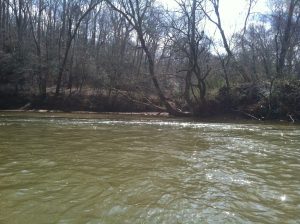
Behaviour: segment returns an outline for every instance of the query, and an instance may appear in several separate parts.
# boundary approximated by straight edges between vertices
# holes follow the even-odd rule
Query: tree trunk
[[[190,92],[190,91],[192,87],[191,82],[192,75],[192,71],[190,70],[188,70],[185,78],[185,83],[184,96],[185,100],[188,105],[189,109],[191,112],[191,113],[195,114],[193,103],[191,99]]]
[[[171,115],[178,116],[182,116],[187,115],[187,114],[177,110],[178,109],[173,108],[167,100],[161,89],[158,81],[155,75],[154,65],[154,61],[152,56],[150,52],[145,43],[145,41],[143,35],[141,31],[138,31],[139,40],[140,40],[142,47],[146,54],[148,60],[149,66],[149,72],[153,83],[159,97],[162,103],[163,103],[167,110]]]

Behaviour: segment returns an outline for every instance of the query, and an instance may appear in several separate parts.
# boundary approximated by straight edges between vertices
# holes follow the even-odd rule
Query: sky
[[[220,0],[220,7],[219,9],[222,23],[226,36],[230,39],[233,33],[241,31],[243,27],[247,12],[249,0]],[[266,13],[268,10],[267,4],[267,0],[256,0],[256,4],[252,7],[252,15],[260,13]],[[210,36],[214,36],[215,38],[220,40],[219,33],[215,25],[208,21],[206,27],[206,31]],[[177,4],[174,0],[160,0],[161,3],[170,9],[176,8]]]

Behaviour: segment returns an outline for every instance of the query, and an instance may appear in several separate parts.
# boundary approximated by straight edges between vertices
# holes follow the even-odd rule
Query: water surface
[[[249,123],[217,123],[165,118],[103,115],[39,114],[0,113],[0,223],[171,223],[300,223],[300,126],[283,124]]]

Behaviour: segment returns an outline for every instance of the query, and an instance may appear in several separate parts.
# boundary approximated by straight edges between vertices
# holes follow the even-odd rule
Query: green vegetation
[[[64,0],[0,0],[0,109],[33,108],[62,110],[123,111],[166,111],[175,116],[201,116],[235,114],[257,119],[287,119],[292,121],[300,119],[300,0],[269,0],[270,9],[268,14],[251,14],[256,0],[248,0],[248,10],[243,22],[244,28],[229,38],[224,29],[219,0],[178,0],[176,10],[167,10],[156,0],[76,0],[72,1]],[[208,23],[216,27],[220,39],[209,35],[206,28]]]

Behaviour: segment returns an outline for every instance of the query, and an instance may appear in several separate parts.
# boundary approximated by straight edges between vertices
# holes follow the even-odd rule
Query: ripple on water
[[[5,131],[0,130],[0,138],[6,140],[0,142],[0,222],[7,223],[95,223],[252,223],[299,223],[300,185],[299,173],[300,169],[300,127],[266,124],[242,124],[193,122],[188,120],[164,119],[137,119],[131,120],[119,119],[28,118],[0,117],[0,125],[6,125]]]

